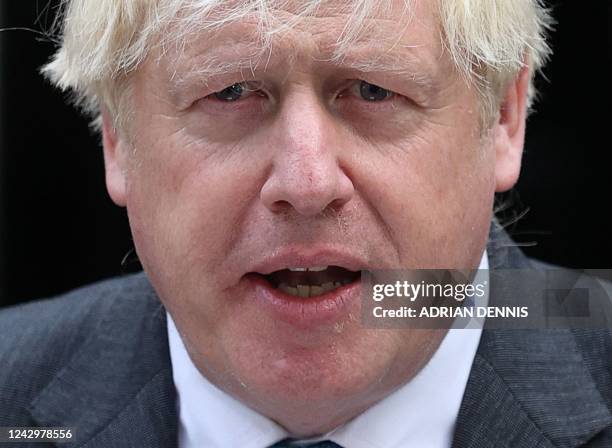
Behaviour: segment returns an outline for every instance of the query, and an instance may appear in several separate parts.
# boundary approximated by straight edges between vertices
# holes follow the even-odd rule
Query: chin
[[[328,420],[335,418],[339,414],[354,408],[354,403],[369,403],[377,401],[396,388],[399,377],[405,378],[406,368],[402,369],[401,376],[397,368],[402,356],[397,339],[392,332],[365,330],[356,326],[339,334],[331,335],[319,344],[306,347],[277,337],[274,344],[263,344],[263,340],[254,340],[233,346],[227,353],[228,358],[225,364],[231,366],[231,373],[224,378],[232,377],[232,384],[221,385],[227,392],[276,421],[289,414],[297,417],[291,421],[307,420],[315,416],[326,415]]]

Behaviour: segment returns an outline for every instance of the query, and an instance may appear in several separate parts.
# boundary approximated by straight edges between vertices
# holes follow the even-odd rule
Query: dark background
[[[133,261],[122,267],[122,261],[132,246],[125,212],[112,203],[105,192],[102,153],[98,138],[89,131],[86,120],[65,103],[65,95],[51,88],[36,71],[53,52],[53,44],[35,31],[5,29],[24,27],[39,31],[50,26],[55,1],[40,0],[0,1],[0,56],[0,306],[56,294],[93,281],[138,268]],[[543,94],[536,113],[529,119],[522,177],[514,191],[499,199],[514,204],[501,215],[507,220],[527,212],[519,221],[509,227],[515,240],[523,244],[528,255],[557,264],[579,268],[612,268],[612,242],[610,221],[611,193],[612,189],[609,98],[610,3],[602,0],[582,1],[551,1],[558,23],[550,41],[556,53],[538,85]]]

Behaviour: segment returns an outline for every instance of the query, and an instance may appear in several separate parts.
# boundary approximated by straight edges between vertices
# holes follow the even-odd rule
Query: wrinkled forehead
[[[314,60],[341,63],[348,59],[352,68],[374,69],[377,65],[384,66],[387,71],[398,70],[415,60],[415,50],[426,46],[429,54],[437,55],[441,52],[440,26],[434,1],[410,0],[339,0],[286,1],[270,0],[248,1],[200,1],[183,1],[174,13],[174,18],[161,34],[158,56],[165,58],[169,67],[196,68],[201,76],[237,70],[247,70],[269,64],[272,57],[280,57],[288,67],[300,57],[308,57]],[[361,52],[368,55],[361,59],[357,56]]]

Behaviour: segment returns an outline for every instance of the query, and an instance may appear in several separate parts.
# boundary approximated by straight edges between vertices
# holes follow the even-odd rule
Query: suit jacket
[[[177,443],[177,408],[167,339],[165,311],[145,275],[135,274],[89,286],[57,298],[23,305],[0,311],[0,426],[72,427],[76,429],[76,443],[62,445],[92,448],[130,447],[175,447]],[[504,330],[484,329],[460,409],[453,444],[454,448],[612,447],[612,333],[608,330]],[[534,268],[533,262],[526,258],[504,233],[492,231],[488,249],[491,268]]]

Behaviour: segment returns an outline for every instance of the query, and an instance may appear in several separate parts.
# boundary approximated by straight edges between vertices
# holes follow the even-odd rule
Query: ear
[[[103,109],[102,114],[103,127],[102,130],[105,168],[105,175],[107,190],[112,200],[118,205],[124,207],[126,204],[126,181],[127,145],[116,129],[111,119],[107,110]]]
[[[520,72],[516,79],[510,83],[506,89],[503,102],[500,109],[498,122],[494,124],[495,132],[495,138],[496,164],[495,168],[496,192],[502,192],[511,189],[517,182],[520,172],[524,141],[527,112],[527,94],[530,77],[529,69],[526,65]]]

